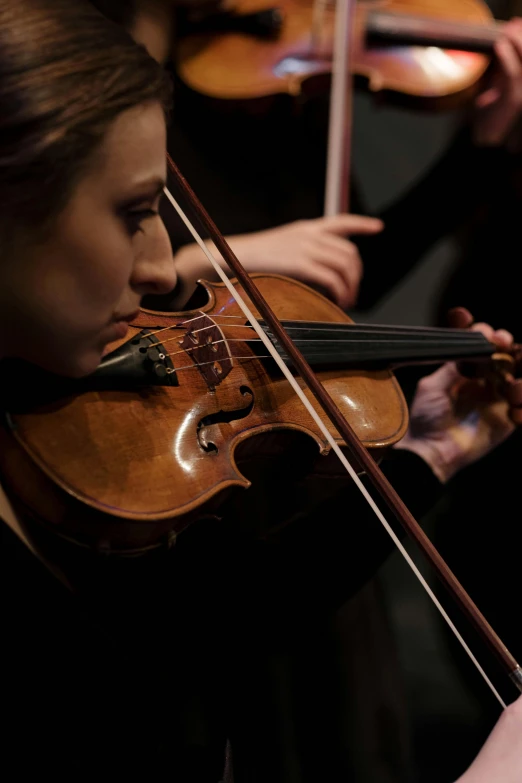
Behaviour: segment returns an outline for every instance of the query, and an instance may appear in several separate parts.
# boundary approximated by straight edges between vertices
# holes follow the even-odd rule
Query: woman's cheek
[[[107,255],[97,267],[95,274],[91,278],[89,287],[91,302],[96,302],[102,307],[116,309],[117,304],[124,295],[129,285],[132,271],[132,266],[129,262],[128,257],[116,260],[117,257]]]

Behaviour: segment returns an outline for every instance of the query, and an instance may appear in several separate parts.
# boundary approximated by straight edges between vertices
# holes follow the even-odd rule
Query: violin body
[[[487,68],[496,34],[488,7],[480,0],[359,0],[355,7],[351,56],[353,74],[364,78],[372,91],[384,91],[429,101],[467,97]],[[326,5],[318,27],[314,28],[314,7],[309,0],[240,0],[234,9],[237,14],[249,14],[276,5],[282,16],[281,30],[272,40],[236,32],[203,33],[189,36],[179,44],[177,66],[178,75],[191,89],[214,98],[229,100],[261,98],[280,93],[299,94],[312,78],[331,73],[334,31],[335,7],[332,3]]]
[[[209,303],[200,310],[171,314],[142,311],[129,332],[137,344],[143,330],[156,333],[175,377],[173,383],[85,391],[38,404],[36,391],[31,409],[6,411],[5,426],[0,429],[0,469],[4,486],[14,502],[24,499],[19,511],[63,534],[93,545],[105,544],[117,549],[137,549],[152,545],[217,505],[230,489],[250,486],[235,458],[239,445],[260,434],[297,430],[313,439],[322,453],[329,451],[326,441],[284,377],[254,351],[257,344],[245,340],[253,337],[239,308],[223,284],[204,282]],[[365,446],[376,453],[403,437],[408,423],[407,405],[391,370],[332,369],[318,372],[320,379]],[[353,323],[336,305],[303,284],[277,275],[255,274],[256,283],[279,318],[338,323]],[[191,346],[201,338],[200,348],[227,368],[226,377],[215,384],[204,370],[213,364],[199,357],[199,367]],[[193,330],[207,315],[218,328]],[[332,433],[342,442],[324,413],[320,413]]]

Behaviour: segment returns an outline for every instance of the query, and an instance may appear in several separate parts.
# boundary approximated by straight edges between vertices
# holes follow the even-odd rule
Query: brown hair
[[[136,12],[136,4],[135,0],[90,0],[90,2],[108,18],[117,23],[123,26],[128,30],[133,22]]]
[[[77,0],[2,0],[0,9],[0,244],[18,226],[38,227],[47,224],[65,205],[90,156],[101,140],[110,123],[123,111],[146,101],[160,101],[165,108],[170,98],[169,81],[158,64],[117,25],[109,21],[88,3]]]

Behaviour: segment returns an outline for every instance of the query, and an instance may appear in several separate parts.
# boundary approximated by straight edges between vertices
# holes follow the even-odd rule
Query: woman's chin
[[[77,378],[81,378],[89,375],[97,369],[102,359],[102,351],[99,352],[91,353],[78,360],[75,365],[71,366],[71,372],[69,373],[70,377]]]
[[[25,344],[14,346],[12,356],[36,366],[49,373],[66,377],[80,379],[94,372],[101,362],[108,343],[104,336],[87,339],[62,341],[58,339],[53,339],[53,334],[40,341],[31,351],[25,350]]]

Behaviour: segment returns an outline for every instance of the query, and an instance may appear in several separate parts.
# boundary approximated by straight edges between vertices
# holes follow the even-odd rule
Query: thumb
[[[355,234],[368,235],[379,233],[383,230],[384,224],[380,219],[366,216],[350,214],[341,214],[325,217],[320,219],[322,223],[321,227],[325,230],[334,234],[343,235]]]

